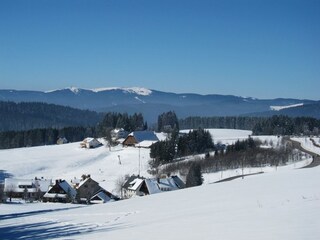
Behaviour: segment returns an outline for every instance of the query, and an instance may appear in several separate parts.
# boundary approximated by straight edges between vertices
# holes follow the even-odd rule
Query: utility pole
[[[245,155],[242,159],[242,165],[241,163],[242,167],[242,179],[244,179],[244,167],[243,163],[244,165]]]
[[[138,176],[140,176],[140,164],[141,166],[140,159],[140,142],[139,144],[139,171]]]

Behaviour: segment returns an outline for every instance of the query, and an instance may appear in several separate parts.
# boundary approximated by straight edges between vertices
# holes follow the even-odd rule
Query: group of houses
[[[70,183],[65,180],[58,179],[53,183],[51,179],[42,179],[44,178],[36,179],[38,178],[27,180],[29,179],[24,179],[6,178],[4,184],[4,192],[9,199],[13,198],[17,198],[24,199],[30,201],[36,200],[40,200],[40,199],[44,202],[60,202],[64,203],[68,202],[81,203],[106,203],[106,202],[119,200],[120,199],[100,186],[98,182],[94,181],[89,175],[84,175],[80,181],[74,181]]]
[[[111,201],[119,200],[119,198],[101,187],[98,182],[94,181],[89,175],[83,175],[82,180],[73,179],[70,183],[65,180],[59,179],[53,182],[52,179],[37,178],[31,179],[24,179],[6,178],[4,184],[3,191],[8,199],[17,198],[28,200],[41,200],[44,202],[64,202],[87,203],[105,203]],[[121,186],[121,198],[129,198],[135,196],[141,196],[181,189],[186,186],[179,177],[175,176],[160,178],[145,178],[133,175]],[[153,143],[160,141],[154,131],[135,131],[130,134],[122,129],[114,129],[111,133],[113,139],[115,139],[125,147],[136,147],[149,148]],[[79,144],[83,148],[96,148],[103,144],[95,138],[86,138]],[[64,144],[69,142],[66,138],[62,137],[58,139],[57,144]]]
[[[129,133],[123,129],[113,129],[111,132],[111,136],[113,141],[121,144],[125,147],[129,147],[130,146],[148,148],[154,143],[160,141],[154,131],[136,131]],[[96,148],[103,145],[98,139],[90,137],[86,137],[81,143],[80,141],[80,147],[89,149],[92,148]],[[57,144],[63,144],[68,143],[68,141],[65,137],[61,137],[57,139]]]
[[[50,179],[39,178],[31,179],[24,179],[6,178],[4,184],[4,192],[9,201],[13,198],[23,199],[27,201],[41,200],[44,202],[55,202],[66,203],[70,202],[82,204],[107,203],[107,202],[120,200],[120,198],[114,195],[103,188],[94,180],[88,175],[83,175],[81,180],[74,178],[70,183],[65,180],[59,179],[54,182]],[[136,196],[142,196],[177,190],[185,188],[185,183],[177,176],[157,178],[145,178],[133,175],[124,182],[121,188],[121,199],[127,199]]]

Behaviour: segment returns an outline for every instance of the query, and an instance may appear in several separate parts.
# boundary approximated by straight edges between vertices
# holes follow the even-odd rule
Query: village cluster
[[[185,183],[177,176],[157,178],[145,178],[138,175],[128,176],[121,187],[120,197],[115,195],[100,186],[98,182],[92,179],[90,175],[83,174],[80,178],[75,178],[68,181],[61,179],[54,180],[43,178],[45,177],[30,179],[6,178],[4,184],[5,201],[12,201],[12,199],[21,199],[29,202],[38,201],[46,202],[77,203],[81,204],[104,203],[130,198],[134,196],[142,196],[185,188]],[[148,131],[138,131],[128,134],[122,129],[115,129],[112,133],[112,139],[121,143],[126,147],[150,147],[155,142],[160,141],[154,132]],[[80,144],[80,148],[95,148],[103,145],[97,138],[85,138]],[[58,138],[57,144],[64,144],[68,142],[66,138]]]

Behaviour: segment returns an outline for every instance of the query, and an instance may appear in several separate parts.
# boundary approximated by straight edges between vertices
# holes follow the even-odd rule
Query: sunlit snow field
[[[304,239],[320,239],[320,167],[299,169],[312,161],[307,158],[300,162],[283,167],[262,169],[265,173],[236,179],[232,181],[212,184],[217,180],[242,173],[240,169],[213,174],[205,174],[205,184],[199,187],[135,198],[106,204],[88,205],[49,203],[17,203],[0,205],[0,239],[142,239]],[[31,178],[38,177],[71,179],[89,173],[109,191],[114,189],[116,179],[125,174],[138,174],[140,159],[141,175],[148,176],[149,149],[115,147],[110,150],[105,146],[95,149],[81,149],[78,142],[72,144],[5,150],[0,150],[0,170],[4,170],[19,178]],[[225,137],[220,130],[210,130],[215,142],[229,143],[247,137],[251,132],[226,131]],[[278,137],[265,136],[261,140],[278,142]],[[252,173],[261,169],[244,169],[245,173]],[[308,147],[308,139],[303,141]],[[313,151],[319,151],[313,147]]]

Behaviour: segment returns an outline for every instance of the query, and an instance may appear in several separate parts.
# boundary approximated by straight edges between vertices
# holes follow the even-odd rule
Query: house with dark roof
[[[131,175],[124,183],[121,188],[121,198],[129,198],[135,195],[135,191],[132,190],[132,185],[133,187],[135,183],[136,184],[137,181],[142,181],[146,178],[135,175]]]
[[[123,146],[132,146],[145,147],[149,147],[154,143],[159,141],[158,137],[156,135],[153,131],[137,131],[130,133],[123,142]]]
[[[127,199],[133,196],[141,196],[159,193],[169,191],[179,190],[180,189],[185,188],[185,185],[183,181],[177,176],[170,176],[172,177],[162,178],[154,178],[146,179],[138,177],[137,177],[132,180],[133,179],[128,179],[124,186],[124,195]],[[130,182],[128,181],[133,180]]]
[[[74,201],[76,197],[76,191],[69,183],[64,180],[58,179],[60,180],[56,180],[55,184],[49,188],[49,190],[44,194],[43,199],[44,202],[61,202],[65,203]]]
[[[103,203],[114,200],[118,200],[118,198],[106,190],[101,187],[98,182],[97,182],[90,177],[90,175],[87,175],[86,178],[81,181],[76,187],[77,194],[76,199],[78,203]]]
[[[48,190],[49,188],[52,184],[52,179],[37,178],[37,177],[33,179],[26,179],[10,178],[6,178],[4,184],[4,191],[9,198],[17,198],[34,199],[38,199],[42,197]]]

